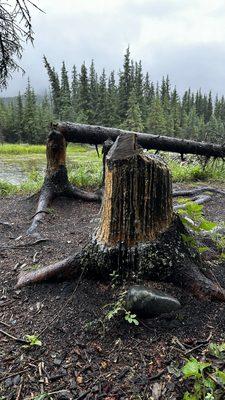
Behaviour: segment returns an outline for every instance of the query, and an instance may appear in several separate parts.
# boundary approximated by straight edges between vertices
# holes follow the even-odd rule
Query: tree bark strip
[[[163,151],[180,153],[181,154],[194,154],[208,157],[221,158],[225,158],[225,146],[210,143],[198,142],[191,140],[181,139],[145,133],[138,133],[136,132],[138,144],[146,149],[153,149]],[[95,145],[102,144],[108,139],[115,141],[119,135],[130,134],[136,133],[119,129],[99,126],[79,124],[67,122],[61,122],[54,124],[54,128],[60,131],[64,136],[67,142],[82,143],[86,143]]]

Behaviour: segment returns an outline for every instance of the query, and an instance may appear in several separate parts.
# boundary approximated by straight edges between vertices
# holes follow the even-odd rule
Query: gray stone
[[[57,358],[55,359],[54,359],[53,363],[55,364],[53,365],[60,366],[62,364],[62,360]]]
[[[13,384],[16,385],[20,384],[21,379],[20,375],[16,375],[13,379]]]
[[[7,378],[4,383],[5,387],[8,388],[12,386],[13,384],[13,380],[11,378]]]
[[[175,298],[152,287],[137,286],[133,286],[128,290],[126,298],[126,309],[133,312],[138,316],[147,318],[174,311],[180,308],[180,302]]]

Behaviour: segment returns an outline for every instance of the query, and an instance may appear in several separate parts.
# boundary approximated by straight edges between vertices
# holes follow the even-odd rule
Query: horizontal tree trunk
[[[138,144],[147,149],[152,149],[164,151],[173,152],[184,154],[194,154],[209,157],[221,158],[225,157],[225,146],[213,144],[211,143],[197,142],[190,140],[181,139],[164,136],[149,134],[151,133],[136,133]],[[128,133],[130,134],[135,132],[131,132],[115,128],[111,128],[99,126],[78,124],[67,122],[61,122],[54,124],[54,128],[60,131],[64,136],[67,142],[82,143],[95,144],[93,145],[103,144],[108,139],[115,141],[118,136]]]

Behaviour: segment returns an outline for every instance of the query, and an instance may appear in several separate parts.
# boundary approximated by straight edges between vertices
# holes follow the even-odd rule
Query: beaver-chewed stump
[[[100,192],[93,193],[85,191],[74,186],[69,182],[66,165],[66,150],[67,144],[65,138],[60,132],[54,130],[50,132],[47,140],[46,149],[47,167],[44,182],[41,189],[37,208],[35,213],[32,218],[32,222],[27,232],[28,235],[34,234],[34,232],[43,218],[48,212],[48,208],[54,198],[61,196],[66,196],[87,201],[94,201],[101,202],[102,196]]]
[[[82,271],[86,274],[107,279],[114,270],[123,279],[128,279],[139,282],[142,278],[154,280],[169,281],[186,288],[201,298],[211,298],[219,300],[225,300],[225,291],[217,284],[208,279],[203,272],[204,268],[197,250],[188,247],[183,239],[183,235],[187,235],[187,231],[177,215],[173,214],[171,175],[165,163],[155,156],[144,153],[137,143],[135,134],[129,134],[118,137],[106,157],[105,164],[105,188],[100,222],[94,233],[90,242],[78,253],[60,262],[19,277],[18,287],[31,283],[43,281],[53,278],[67,279],[74,277]]]

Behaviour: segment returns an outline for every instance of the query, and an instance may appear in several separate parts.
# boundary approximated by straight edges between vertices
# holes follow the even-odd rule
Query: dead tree
[[[45,214],[49,212],[48,208],[55,197],[62,196],[67,196],[76,199],[81,199],[85,201],[94,201],[101,202],[101,193],[93,193],[87,192],[74,186],[69,182],[66,165],[66,141],[63,135],[59,132],[53,130],[48,137],[46,148],[47,167],[43,185],[41,189],[37,208],[36,212],[32,218],[32,222],[27,232],[28,235],[33,234]]]
[[[114,270],[123,279],[128,279],[136,281],[145,278],[156,280],[169,281],[182,286],[193,292],[197,297],[225,300],[225,290],[207,278],[202,271],[203,267],[200,256],[196,250],[189,248],[183,238],[187,231],[177,215],[173,213],[171,175],[165,163],[156,157],[145,153],[137,144],[136,134],[123,135],[117,138],[106,157],[105,176],[105,189],[100,224],[95,230],[89,243],[78,253],[62,261],[44,268],[19,276],[18,287],[34,282],[39,282],[54,278],[61,278],[66,279],[74,277],[82,271],[87,275],[93,275],[106,279]]]
[[[68,142],[83,143],[87,143],[96,145],[105,143],[104,142],[108,139],[115,141],[118,136],[129,133],[129,134],[134,133],[137,135],[137,141],[139,145],[146,149],[153,149],[163,151],[180,153],[181,154],[192,154],[201,155],[206,157],[223,158],[225,157],[225,146],[210,143],[198,142],[190,140],[169,137],[165,136],[155,135],[148,133],[141,133],[125,131],[121,129],[90,125],[86,125],[67,122],[61,122],[53,125],[54,128],[61,132]]]

